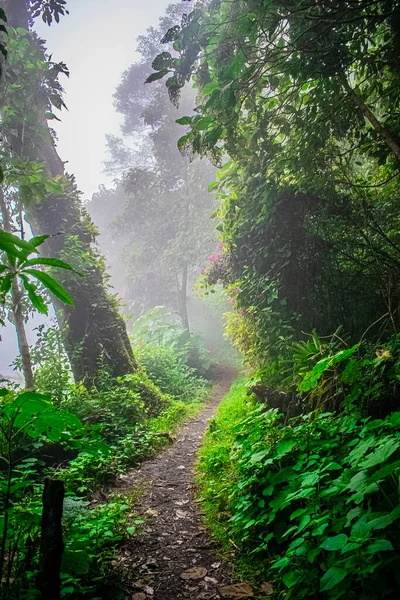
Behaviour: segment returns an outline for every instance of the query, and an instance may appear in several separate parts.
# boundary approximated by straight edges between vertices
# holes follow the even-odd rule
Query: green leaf
[[[37,288],[34,284],[30,283],[28,278],[20,273],[20,277],[23,282],[23,285],[33,306],[42,314],[48,314],[48,309],[42,297],[36,293]]]
[[[351,538],[358,540],[366,540],[370,537],[372,529],[371,523],[367,523],[362,519],[358,520],[353,526],[351,530]]]
[[[320,548],[316,548],[311,550],[310,550],[307,555],[309,562],[313,563],[316,557],[321,551],[321,549]]]
[[[320,547],[328,551],[334,551],[341,550],[346,544],[348,540],[347,535],[343,534],[339,534],[339,535],[328,538],[323,541]]]
[[[210,183],[208,187],[208,191],[210,192],[217,188],[219,185],[219,181],[214,181]]]
[[[12,282],[16,274],[12,273],[5,276],[0,279],[1,283],[1,286],[0,291],[2,295],[4,295],[8,294],[11,289],[12,285]]]
[[[161,71],[153,73],[145,80],[145,83],[150,83],[158,80],[163,78],[169,71],[168,69],[162,69]]]
[[[271,568],[276,569],[281,569],[288,565],[290,562],[289,558],[285,556],[274,563],[272,564]]]
[[[127,534],[133,535],[136,531],[136,527],[134,526],[130,526],[126,528],[126,531],[129,533]]]
[[[386,461],[400,446],[400,441],[393,437],[389,437],[385,443],[384,443],[368,456],[366,458],[363,462],[360,463],[360,466],[364,469],[371,467]]]
[[[69,293],[59,284],[56,280],[46,273],[33,269],[27,269],[24,271],[42,283],[47,289],[64,303],[71,306],[74,306],[73,300]]]
[[[290,588],[294,586],[299,580],[299,574],[295,571],[291,570],[283,575],[283,581],[288,588]]]
[[[347,571],[345,569],[333,566],[323,576],[320,581],[320,591],[327,591],[333,588],[344,580],[347,575]]]
[[[13,261],[12,262],[11,257],[21,259],[22,255],[21,251],[19,251],[17,247],[10,243],[3,241],[0,238],[0,251],[3,251],[7,253],[10,263],[15,264],[15,260]]]
[[[31,244],[27,241],[23,240],[12,234],[4,231],[0,231],[0,249],[2,249],[1,244],[5,243],[13,245],[25,250],[31,253],[37,252],[36,248]]]
[[[207,130],[213,122],[213,118],[209,116],[205,117],[201,117],[196,119],[192,121],[192,125],[193,127],[196,131],[200,131]]]
[[[52,236],[46,235],[42,235],[40,236],[35,236],[29,240],[29,243],[36,248],[43,243],[45,243],[43,242]]]
[[[280,459],[286,454],[291,451],[296,444],[296,440],[287,440],[281,442],[277,444],[275,451],[275,454],[276,458]]]
[[[400,505],[388,514],[374,519],[368,522],[368,526],[374,530],[379,529],[383,529],[392,524],[396,520],[400,518]]]
[[[341,554],[344,554],[353,550],[359,549],[360,545],[359,543],[351,542],[347,544],[341,549]]]
[[[59,259],[53,258],[41,258],[39,257],[26,261],[21,265],[23,268],[38,265],[43,265],[66,269],[72,271],[74,270],[70,265]]]
[[[264,450],[257,453],[252,454],[250,458],[250,463],[253,464],[259,462],[269,454],[269,450]]]
[[[378,552],[394,550],[393,546],[392,545],[389,541],[384,539],[374,541],[370,546],[367,547],[366,552],[368,554],[374,554]]]
[[[176,120],[176,123],[180,125],[190,125],[192,120],[192,118],[188,116],[184,116]]]

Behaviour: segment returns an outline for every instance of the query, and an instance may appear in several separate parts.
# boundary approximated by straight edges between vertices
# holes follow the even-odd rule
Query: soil
[[[196,500],[196,492],[194,480],[194,468],[197,451],[201,445],[203,436],[219,402],[229,390],[235,373],[225,371],[220,374],[214,391],[202,413],[183,427],[173,445],[153,459],[120,478],[117,486],[126,490],[138,488],[143,491],[137,502],[136,510],[145,520],[141,533],[128,541],[121,550],[121,560],[129,574],[129,581],[124,584],[125,600],[177,600],[182,599],[209,600],[221,597],[219,588],[230,584],[232,580],[232,569],[218,554],[218,544],[212,541],[202,523],[201,506]]]

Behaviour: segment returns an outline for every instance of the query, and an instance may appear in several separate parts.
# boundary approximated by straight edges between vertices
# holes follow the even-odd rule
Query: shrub
[[[144,372],[139,370],[133,374],[115,379],[109,378],[109,386],[102,385],[101,389],[96,388],[86,389],[82,384],[73,387],[68,397],[62,402],[61,406],[77,415],[86,423],[103,425],[102,433],[107,442],[113,442],[127,434],[137,423],[142,423],[150,416],[155,416],[160,413],[163,407],[167,406],[170,400],[159,391],[155,384],[151,382]]]
[[[149,344],[139,344],[136,348],[136,356],[141,364],[145,369],[148,376],[158,387],[162,392],[184,401],[195,401],[203,398],[207,392],[209,387],[204,379],[196,375],[195,371],[184,363],[182,355],[175,350],[164,346],[156,346]]]
[[[174,315],[170,313],[163,307],[155,307],[149,311],[135,322],[132,329],[132,334],[134,346],[142,344],[168,348],[176,354],[181,360],[185,364],[193,368],[198,374],[203,375],[208,371],[211,365],[212,361],[211,353],[207,350],[202,339],[198,333],[194,332],[189,332],[179,323]]]
[[[216,420],[210,429],[200,463],[205,496],[209,500],[217,490],[219,501],[219,514],[228,513],[229,520],[222,527],[244,553],[250,553],[257,560],[261,577],[272,580],[281,597],[302,598],[390,599],[398,596],[400,566],[398,530],[400,514],[398,479],[400,472],[400,413],[394,413],[381,420],[364,419],[350,414],[312,413],[293,420],[290,425],[284,426],[277,411],[258,404],[245,418],[238,418],[234,430],[235,439],[230,452],[227,444],[223,444],[224,452],[220,453],[220,443],[232,426],[228,403],[221,406]]]

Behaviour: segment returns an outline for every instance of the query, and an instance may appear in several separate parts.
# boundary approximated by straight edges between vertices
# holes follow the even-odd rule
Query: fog
[[[66,62],[71,76],[61,78],[68,109],[57,113],[60,120],[50,121],[56,133],[57,152],[65,163],[66,172],[74,174],[78,188],[100,234],[97,240],[98,248],[106,258],[106,269],[126,315],[136,319],[157,305],[163,305],[187,327],[193,320],[197,328],[206,327],[211,318],[206,299],[194,289],[202,267],[217,247],[215,224],[210,218],[216,207],[215,197],[206,190],[215,175],[215,168],[205,160],[192,162],[177,150],[177,141],[186,130],[174,121],[183,114],[190,114],[195,104],[195,92],[188,87],[178,109],[170,102],[164,82],[148,85],[143,82],[152,71],[151,62],[158,52],[166,48],[159,42],[167,28],[178,22],[186,6],[180,2],[157,0],[147,3],[136,0],[115,0],[110,12],[106,0],[68,0],[69,15],[49,27],[38,19],[34,26],[53,60]],[[14,328],[8,321],[2,331],[0,347],[0,374],[10,374],[9,366],[18,353]],[[37,325],[51,320],[35,313],[27,323],[28,342],[33,344]],[[206,335],[214,348],[211,331],[222,340],[222,327],[215,324]],[[226,310],[223,300],[219,311]],[[138,49],[138,36],[143,36]]]

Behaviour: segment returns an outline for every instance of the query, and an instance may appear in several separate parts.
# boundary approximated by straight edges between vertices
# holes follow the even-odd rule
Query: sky
[[[62,61],[66,63],[70,72],[69,79],[62,77],[68,111],[57,113],[63,122],[52,121],[58,135],[58,152],[63,161],[67,161],[66,170],[76,176],[78,187],[84,194],[84,199],[89,200],[100,184],[110,184],[111,180],[103,174],[103,165],[105,158],[105,137],[107,133],[118,134],[120,120],[113,108],[113,94],[122,74],[139,57],[136,53],[136,38],[163,15],[167,6],[177,0],[68,0],[67,4],[70,14],[61,19],[58,25],[54,21],[50,27],[38,20],[34,28],[40,36],[47,41],[46,47],[56,62]],[[1,331],[0,352],[0,374],[10,374],[8,366],[18,353],[14,327],[8,323]],[[29,342],[33,344],[35,337],[32,329],[44,320],[39,317],[36,321],[28,324]]]
[[[56,62],[61,61],[66,63],[70,71],[70,78],[62,78],[68,110],[56,114],[62,118],[62,123],[53,122],[59,137],[58,150],[62,160],[67,161],[66,169],[77,177],[78,186],[88,200],[101,183],[111,182],[102,172],[105,158],[105,133],[118,133],[120,118],[113,109],[113,94],[122,74],[138,57],[136,51],[136,38],[163,15],[167,6],[177,0],[68,0],[67,4],[70,14],[49,27],[41,21],[37,21],[35,28],[41,37],[47,40],[47,47]]]

